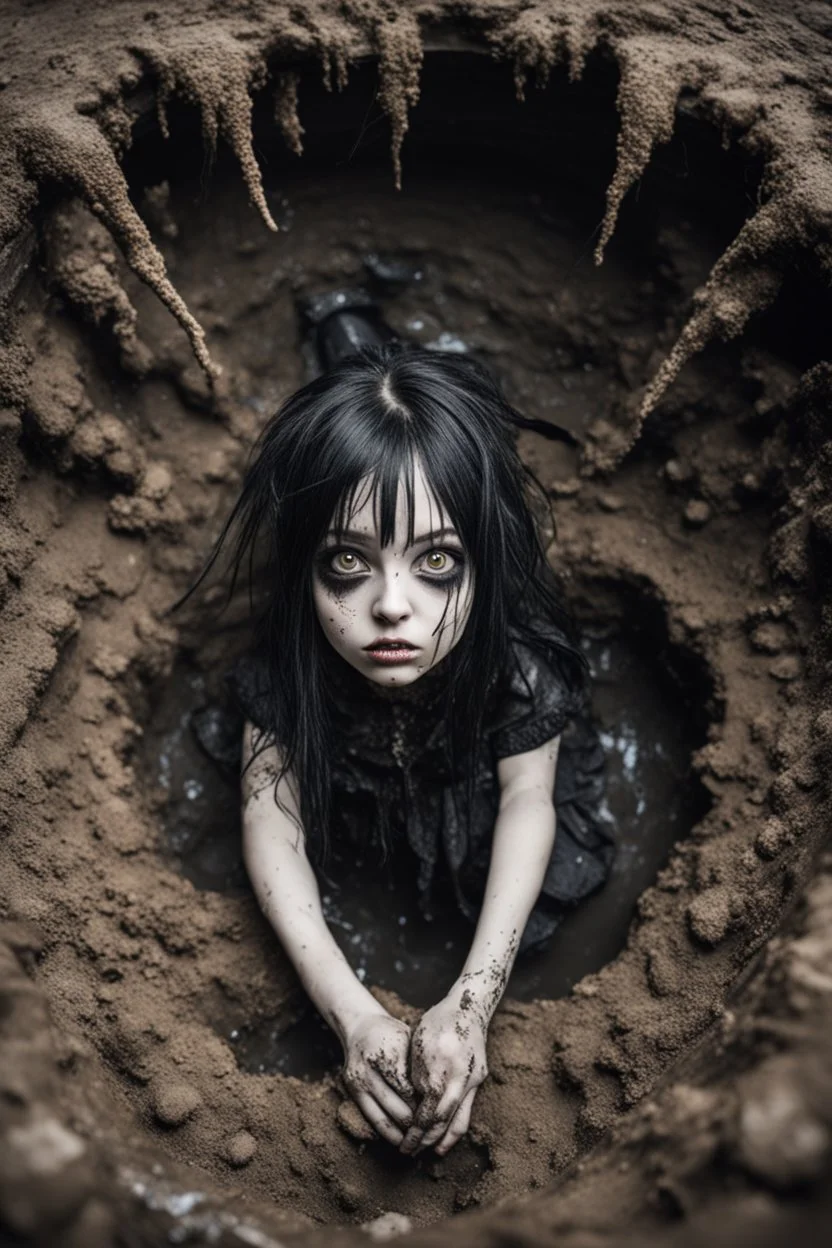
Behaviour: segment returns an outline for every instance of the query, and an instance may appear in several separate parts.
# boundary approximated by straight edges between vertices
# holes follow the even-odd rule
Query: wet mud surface
[[[240,13],[236,30],[193,5],[190,25],[142,17],[142,73],[113,22],[140,22],[128,5],[100,17],[97,73],[55,4],[51,18],[68,49],[58,67],[38,61],[25,5],[6,27],[0,125],[15,140],[0,171],[4,332],[0,343],[3,685],[0,1223],[24,1242],[105,1245],[129,1224],[133,1242],[366,1242],[361,1226],[391,1211],[410,1220],[414,1242],[776,1242],[823,1224],[830,1143],[828,789],[832,725],[829,714],[829,379],[825,351],[827,228],[816,201],[827,175],[820,157],[789,165],[827,122],[821,87],[822,5],[781,21],[764,5],[623,18],[553,4],[491,21],[486,7],[469,13],[468,35],[530,71],[601,43],[578,83],[556,68],[549,87],[516,101],[510,65],[466,51],[464,91],[450,52],[428,55],[404,153],[403,192],[394,190],[387,149],[400,131],[420,58],[409,7],[382,29],[365,13],[275,18],[266,53],[278,100],[259,94],[253,117],[262,185],[245,147],[260,16]],[[295,300],[313,290],[355,282],[373,285],[394,328],[440,350],[470,349],[499,373],[511,400],[530,416],[567,425],[586,439],[583,455],[523,433],[520,449],[552,496],[558,528],[550,550],[587,637],[621,851],[610,885],[566,922],[545,955],[519,964],[489,1037],[489,1075],[469,1135],[446,1159],[404,1159],[364,1137],[339,1088],[334,1054],[251,896],[240,866],[236,788],[195,746],[190,719],[217,695],[222,669],[246,639],[237,606],[211,631],[205,602],[169,616],[222,521],[258,427],[308,373]],[[390,1010],[412,1020],[463,958],[466,925],[419,926],[398,890],[384,926],[382,876],[369,897],[333,887],[326,902],[338,938]],[[356,66],[342,95],[326,92],[298,49],[382,58]],[[216,126],[235,148],[206,161],[196,104],[219,73],[226,87],[212,96]],[[36,70],[65,124],[14,111]],[[630,176],[640,184],[624,203],[602,268],[592,262],[597,243]],[[405,257],[413,280],[379,285],[379,257]],[[153,93],[169,94],[167,143],[160,137]],[[84,83],[88,98],[60,114],[70,83]],[[792,70],[777,80],[772,66],[787,40]],[[307,155],[295,158],[297,90]],[[677,135],[647,160],[675,113]],[[247,193],[281,229],[268,232]],[[130,177],[128,201],[111,170]]]

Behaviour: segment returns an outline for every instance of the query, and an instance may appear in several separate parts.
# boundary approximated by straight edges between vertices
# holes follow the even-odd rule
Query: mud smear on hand
[[[312,1221],[365,1222],[391,1209],[422,1223],[522,1193],[526,1203],[457,1219],[433,1238],[602,1234],[617,1243],[637,1216],[645,1237],[669,1242],[668,1214],[712,1242],[723,1227],[779,1228],[821,1202],[777,1204],[777,1193],[817,1194],[828,1164],[828,878],[821,872],[780,945],[766,946],[812,873],[829,821],[829,394],[822,321],[829,264],[825,18],[817,6],[580,6],[553,1],[536,7],[455,6],[450,37],[443,7],[389,14],[373,4],[210,16],[196,3],[147,9],[52,4],[48,16],[22,6],[7,26],[0,108],[0,289],[5,303],[0,349],[3,834],[3,1070],[0,1217],[15,1233],[57,1243],[111,1244],[124,1223],[146,1236],[260,1242],[308,1231]],[[692,764],[711,805],[641,898],[622,953],[559,1000],[508,1001],[496,1017],[470,1138],[443,1161],[405,1162],[363,1139],[331,1076],[308,1082],[239,1068],[230,1032],[297,1018],[302,995],[248,895],[197,889],[177,872],[163,841],[159,772],[148,782],[144,733],[163,721],[172,673],[215,674],[237,642],[224,633],[206,641],[202,616],[174,626],[164,612],[199,564],[239,481],[247,449],[267,414],[304,376],[293,300],[303,290],[367,278],[368,254],[407,254],[424,278],[387,301],[390,320],[441,349],[466,345],[498,370],[519,406],[587,434],[583,461],[524,435],[521,449],[557,502],[558,538],[551,552],[583,617],[652,616],[679,682],[678,714],[699,734]],[[550,1184],[612,1126],[618,1135],[559,1191]],[[390,142],[404,157],[401,197],[387,161]],[[249,116],[269,175],[262,181],[252,158]],[[202,141],[217,153],[206,188]],[[192,799],[167,772],[174,803]]]

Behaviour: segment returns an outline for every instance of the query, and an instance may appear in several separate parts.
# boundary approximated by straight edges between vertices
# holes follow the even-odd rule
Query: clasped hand
[[[487,1075],[485,1027],[475,1011],[446,998],[424,1014],[415,1030],[385,1012],[363,1016],[345,1039],[344,1081],[356,1104],[377,1133],[409,1155],[433,1144],[437,1153],[444,1154],[467,1132],[476,1091]]]

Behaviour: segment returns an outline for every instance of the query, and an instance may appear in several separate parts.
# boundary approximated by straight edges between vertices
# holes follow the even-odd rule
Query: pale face
[[[449,518],[431,492],[417,463],[414,470],[413,543],[408,543],[407,507],[404,486],[398,490],[395,532],[392,544],[382,548],[376,529],[371,491],[362,482],[341,543],[332,531],[317,552],[313,576],[313,593],[317,616],[330,645],[347,663],[373,683],[387,688],[410,685],[443,660],[459,641],[470,613],[474,578],[460,539]]]

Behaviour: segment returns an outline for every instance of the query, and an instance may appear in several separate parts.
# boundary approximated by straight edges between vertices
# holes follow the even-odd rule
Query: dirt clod
[[[720,885],[707,890],[695,898],[690,904],[687,911],[690,930],[697,940],[710,947],[716,946],[724,939],[729,929],[731,920],[730,897],[727,890]]]
[[[203,1103],[200,1093],[190,1084],[162,1078],[151,1087],[149,1097],[149,1106],[154,1117],[161,1125],[172,1128],[180,1127],[197,1113]]]
[[[257,1149],[257,1141],[251,1133],[243,1130],[227,1138],[224,1142],[221,1152],[222,1157],[232,1166],[236,1168],[246,1166],[253,1158]]]
[[[686,504],[683,514],[684,521],[687,526],[693,529],[698,529],[703,527],[707,524],[711,517],[711,508],[705,500],[693,499]]]

